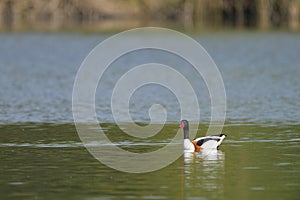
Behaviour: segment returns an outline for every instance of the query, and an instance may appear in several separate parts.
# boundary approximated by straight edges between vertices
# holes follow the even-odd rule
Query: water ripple
[[[108,143],[103,143],[95,141],[93,142],[87,143],[86,145],[82,145],[84,144],[79,142],[69,143],[50,143],[46,144],[22,143],[4,143],[0,144],[0,147],[27,147],[46,148],[67,148],[82,147],[87,146],[91,147],[104,146],[163,146],[168,144],[170,143],[164,142],[160,142],[150,143],[144,142],[146,143],[141,142],[139,143],[128,142],[112,143],[106,144]],[[181,145],[181,143],[173,143],[173,145]]]

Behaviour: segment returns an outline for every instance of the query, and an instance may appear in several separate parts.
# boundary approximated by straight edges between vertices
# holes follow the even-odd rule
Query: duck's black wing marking
[[[204,138],[206,139],[201,139],[197,141],[197,145],[201,146],[202,145],[206,142],[210,140],[214,140],[218,142],[219,141],[221,140],[218,138]]]

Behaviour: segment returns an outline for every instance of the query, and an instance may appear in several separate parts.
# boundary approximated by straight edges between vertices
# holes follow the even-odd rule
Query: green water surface
[[[74,125],[70,124],[47,124],[23,123],[23,124],[0,125],[0,158],[1,162],[0,183],[1,199],[298,199],[300,192],[300,153],[299,125],[285,125],[227,124],[223,130],[228,136],[215,156],[207,157],[200,154],[187,158],[181,157],[173,163],[158,171],[142,174],[134,174],[121,172],[110,168],[102,164],[90,155],[83,146],[76,132]],[[136,141],[131,141],[118,147],[134,151],[152,151],[172,137],[178,126],[177,124],[171,124],[166,126],[158,136],[148,143],[154,142],[158,145],[134,145]],[[118,136],[124,134],[113,124],[106,124],[106,133],[111,136],[111,140],[118,140]],[[206,129],[206,125],[200,125],[200,130]]]

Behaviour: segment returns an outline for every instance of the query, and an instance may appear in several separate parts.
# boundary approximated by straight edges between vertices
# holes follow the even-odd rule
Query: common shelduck
[[[215,135],[197,138],[191,141],[190,142],[189,135],[189,124],[187,120],[182,120],[180,126],[180,128],[182,128],[184,133],[184,137],[183,146],[184,152],[198,152],[202,150],[209,149],[217,149],[220,147],[219,146],[225,138],[226,136],[225,134]]]

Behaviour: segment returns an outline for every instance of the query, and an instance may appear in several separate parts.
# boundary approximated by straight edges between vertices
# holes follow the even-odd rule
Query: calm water
[[[224,131],[228,136],[218,152],[209,156],[203,155],[181,157],[175,162],[159,171],[143,174],[128,174],[108,168],[93,158],[83,146],[78,137],[73,122],[71,106],[72,88],[76,73],[82,61],[92,48],[104,39],[107,35],[45,34],[0,34],[0,41],[0,170],[0,189],[1,199],[185,199],[299,199],[300,191],[300,111],[300,64],[299,60],[300,44],[300,35],[288,33],[251,33],[219,34],[195,36],[212,56],[219,68],[224,80],[227,96],[227,119]],[[149,122],[148,110],[152,102],[164,104],[168,111],[168,125],[155,137],[142,143],[126,137],[114,123],[109,107],[108,100],[110,92],[107,88],[111,87],[124,70],[137,64],[154,60],[158,62],[169,64],[182,69],[187,76],[195,78],[185,62],[172,59],[172,55],[166,55],[161,52],[144,51],[139,54],[132,53],[114,62],[111,73],[97,92],[96,99],[97,115],[99,120],[106,123],[106,132],[112,141],[122,148],[135,152],[151,151],[164,145],[176,132],[180,120],[178,104],[172,95],[162,88],[150,87],[137,92],[132,98],[131,113],[134,120],[145,123]],[[199,83],[199,95],[201,99],[201,124],[199,128],[199,136],[205,134],[210,113],[208,94],[203,83]]]

